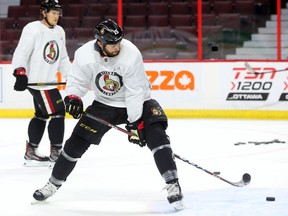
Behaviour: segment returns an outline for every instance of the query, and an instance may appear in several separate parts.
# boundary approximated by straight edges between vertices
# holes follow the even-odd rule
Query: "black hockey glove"
[[[145,146],[146,144],[144,128],[144,122],[143,120],[139,120],[133,123],[127,122],[126,129],[130,132],[136,135],[134,136],[128,136],[129,143],[130,142],[136,144],[137,144],[141,147]]]
[[[28,77],[27,77],[25,68],[21,67],[16,69],[15,69],[13,73],[13,74],[16,78],[16,81],[14,85],[14,90],[19,91],[23,91],[27,89],[28,83]]]
[[[74,119],[78,119],[82,116],[83,110],[83,103],[80,97],[79,97],[75,95],[69,95],[64,98],[65,105],[66,111],[66,112],[73,116]]]

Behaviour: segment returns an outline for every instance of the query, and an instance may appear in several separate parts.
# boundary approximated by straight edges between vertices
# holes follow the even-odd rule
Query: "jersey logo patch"
[[[55,40],[51,40],[53,41],[50,41],[45,45],[43,53],[43,57],[46,63],[47,62],[49,64],[53,64],[58,60],[59,54],[59,47],[56,41]]]
[[[115,72],[101,71],[96,77],[95,82],[96,86],[100,92],[102,92],[104,95],[111,96],[115,95],[121,88],[123,86],[122,77],[118,74]]]

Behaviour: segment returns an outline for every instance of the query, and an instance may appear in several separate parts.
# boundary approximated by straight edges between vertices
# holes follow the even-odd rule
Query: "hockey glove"
[[[13,73],[13,74],[16,78],[16,81],[14,85],[14,90],[19,91],[23,91],[27,89],[28,83],[28,77],[27,77],[25,68],[21,67],[16,69],[15,69]]]
[[[144,128],[144,122],[143,120],[139,120],[133,123],[127,122],[126,129],[130,132],[136,135],[134,136],[128,136],[129,143],[130,142],[136,144],[137,144],[141,147],[145,146],[146,144]]]
[[[83,103],[80,97],[79,97],[75,95],[69,95],[64,98],[65,106],[65,108],[66,112],[73,116],[74,119],[78,119],[82,116],[83,110]]]

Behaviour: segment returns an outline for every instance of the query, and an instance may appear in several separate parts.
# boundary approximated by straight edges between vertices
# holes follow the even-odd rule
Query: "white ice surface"
[[[186,208],[182,211],[176,212],[166,200],[166,191],[162,191],[164,183],[157,170],[152,156],[148,148],[141,148],[132,144],[128,143],[126,135],[114,129],[109,130],[99,146],[92,146],[79,161],[68,179],[54,196],[42,203],[31,205],[33,192],[47,182],[52,170],[44,167],[22,167],[29,119],[0,119],[0,216],[7,216],[89,216],[111,216],[149,216],[164,215],[187,216],[288,216],[288,121],[272,121],[191,119],[183,120],[170,119],[167,132],[170,136],[173,149],[175,153],[210,171],[217,171],[221,172],[220,176],[231,181],[239,181],[244,173],[249,173],[253,177],[249,186],[238,188],[230,185],[182,161],[176,159],[181,186],[184,194],[184,200]],[[73,119],[66,119],[65,140],[69,137],[74,126],[77,121]],[[48,154],[49,150],[49,140],[46,132],[40,146],[41,153]],[[269,141],[277,139],[286,143],[263,144],[259,145],[248,144],[248,141]],[[273,203],[265,201],[268,196],[277,198]],[[244,142],[244,145],[234,145],[238,142]]]

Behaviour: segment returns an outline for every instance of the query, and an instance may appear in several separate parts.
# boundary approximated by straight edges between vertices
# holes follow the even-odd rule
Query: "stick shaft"
[[[279,72],[288,71],[288,68],[284,69],[277,70],[273,71],[269,71],[259,72],[255,71],[246,61],[245,64],[246,69],[255,74],[263,74],[274,73]]]
[[[274,73],[279,72],[288,71],[288,69],[279,69],[281,70],[269,71],[262,72],[258,72],[256,73],[261,74]]]
[[[201,167],[198,165],[186,159],[181,157],[178,155],[174,153],[174,155],[176,158],[181,160],[197,168],[198,169],[199,169],[217,178],[231,185],[236,186],[235,183],[229,181],[225,179],[218,175],[217,175],[210,171]]]
[[[58,85],[66,85],[66,82],[45,82],[47,83],[43,82],[41,83],[28,83],[28,86],[43,86]]]
[[[124,133],[130,136],[134,136],[136,135],[122,128],[112,124],[102,119],[88,113],[85,114],[85,115],[90,118],[99,122],[105,125],[115,129]]]

